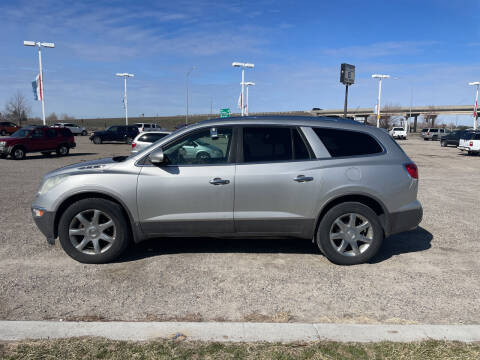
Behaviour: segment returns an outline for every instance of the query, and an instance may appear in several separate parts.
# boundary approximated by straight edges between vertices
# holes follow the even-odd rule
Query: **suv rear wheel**
[[[112,201],[98,198],[90,198],[78,201],[69,206],[62,215],[59,222],[58,232],[61,245],[67,254],[76,260],[83,263],[106,263],[112,261],[122,254],[128,245],[129,241],[129,232],[126,219],[120,206]]]
[[[322,219],[319,225],[316,236],[316,241],[318,246],[325,256],[332,262],[339,265],[351,265],[363,263],[369,260],[377,253],[381,246],[383,240],[384,234],[377,215],[372,209],[367,206],[357,202],[345,202],[331,208]]]
[[[93,143],[96,144],[100,144],[102,143],[102,139],[98,136],[95,136],[93,139]]]
[[[67,145],[63,144],[62,144],[58,146],[56,150],[56,154],[59,156],[64,156],[68,155],[69,151],[69,147]]]
[[[7,135],[7,132],[5,130],[1,130],[0,135],[3,136]]]

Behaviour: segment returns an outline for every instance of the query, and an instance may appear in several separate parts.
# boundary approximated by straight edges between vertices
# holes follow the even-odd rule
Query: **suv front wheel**
[[[319,225],[316,236],[316,241],[318,246],[324,255],[332,262],[339,265],[351,265],[363,263],[369,260],[377,253],[381,246],[383,240],[384,234],[377,215],[372,209],[367,206],[357,202],[345,202],[331,208],[322,219]]]
[[[68,207],[62,215],[59,222],[58,232],[61,245],[67,254],[76,260],[83,263],[93,263],[97,264],[110,262],[115,259],[123,253],[129,242],[129,230],[127,224],[127,220],[124,215],[122,209],[117,203],[107,200],[99,198],[90,198],[77,201]]]

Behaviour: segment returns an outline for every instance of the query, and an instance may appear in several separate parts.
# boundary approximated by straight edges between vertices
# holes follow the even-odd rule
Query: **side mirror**
[[[165,157],[163,151],[162,147],[158,148],[149,155],[150,161],[155,165],[159,165],[165,162]]]

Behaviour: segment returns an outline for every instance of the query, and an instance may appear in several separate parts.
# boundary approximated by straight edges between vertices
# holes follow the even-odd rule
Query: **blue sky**
[[[17,1],[1,0],[0,17],[2,48],[0,59],[0,109],[17,89],[31,99],[32,115],[40,116],[40,105],[32,99],[31,84],[38,70],[37,52],[32,48],[22,46],[23,40],[55,42],[57,48],[44,50],[46,112],[69,113],[77,118],[122,116],[123,81],[113,75],[117,72],[132,72],[136,77],[128,82],[130,116],[172,115],[185,113],[185,74],[192,65],[197,67],[191,74],[190,113],[209,113],[212,99],[214,111],[224,107],[235,109],[240,89],[240,71],[231,67],[232,61],[255,62],[256,68],[246,72],[246,79],[257,84],[250,92],[250,111],[280,111],[343,107],[344,88],[339,82],[339,64],[345,62],[357,65],[356,84],[350,88],[349,107],[373,107],[376,101],[378,85],[370,76],[374,73],[386,73],[399,78],[385,81],[382,93],[382,103],[408,106],[413,98],[413,105],[473,104],[474,92],[467,82],[480,80],[480,1],[474,1],[273,1],[269,0],[249,1],[127,1]],[[460,122],[470,122],[469,117],[460,117]]]

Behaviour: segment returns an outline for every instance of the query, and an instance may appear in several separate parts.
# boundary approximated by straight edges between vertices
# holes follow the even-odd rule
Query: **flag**
[[[243,105],[243,101],[242,94],[241,92],[240,95],[238,99],[238,103],[237,104],[238,108],[242,109]]]
[[[34,100],[37,101],[42,101],[43,99],[43,87],[42,80],[40,75],[39,73],[36,77],[35,81],[32,82],[32,87],[34,95]]]
[[[474,111],[473,117],[475,118],[473,119],[477,119],[477,114],[478,104],[478,100],[476,99]]]

